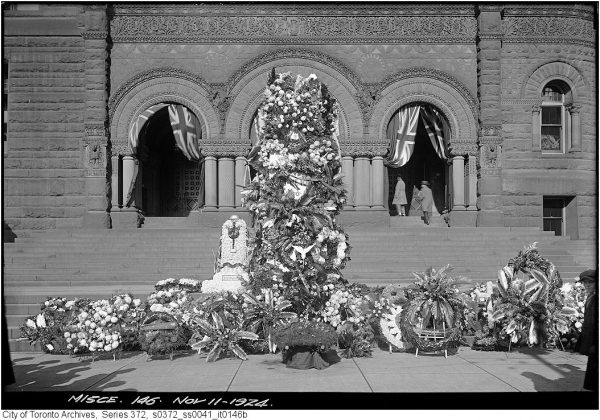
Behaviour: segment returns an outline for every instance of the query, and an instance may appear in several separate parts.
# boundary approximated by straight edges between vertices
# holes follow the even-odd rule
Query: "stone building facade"
[[[246,158],[252,144],[252,127],[269,71],[315,74],[327,85],[340,107],[339,138],[349,201],[343,216],[348,223],[384,225],[389,222],[390,170],[383,164],[391,143],[385,131],[391,118],[403,107],[421,103],[436,108],[448,122],[449,134],[445,141],[450,155],[440,174],[443,202],[455,226],[508,226],[541,227],[574,238],[595,239],[597,226],[597,131],[596,4],[461,3],[457,4],[301,4],[119,4],[8,4],[3,11],[6,137],[4,143],[4,228],[20,236],[32,230],[68,227],[136,227],[139,212],[158,216],[183,215],[200,224],[218,224],[241,209],[240,186],[247,179]],[[171,157],[171,149],[155,145],[153,158],[145,161],[132,150],[131,135],[148,142],[168,136],[168,119],[158,111],[148,119],[146,131],[131,132],[142,114],[168,104],[181,104],[197,118],[201,133],[202,162],[184,162]],[[169,199],[165,194],[174,194],[189,207],[177,214],[158,207]],[[137,180],[134,196],[127,200],[132,179]],[[166,172],[150,177],[157,164]]]

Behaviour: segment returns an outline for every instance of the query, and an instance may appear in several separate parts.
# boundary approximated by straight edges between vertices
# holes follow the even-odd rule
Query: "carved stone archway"
[[[580,102],[584,97],[587,101],[588,84],[580,72],[576,68],[569,64],[558,61],[552,61],[535,68],[524,80],[521,91],[521,97],[524,99],[531,99],[540,100],[543,88],[549,82],[553,80],[561,80],[565,82],[570,86],[574,103]]]
[[[380,99],[375,103],[369,124],[369,134],[385,139],[387,125],[392,115],[400,108],[410,103],[419,102],[428,103],[438,108],[445,116],[450,124],[451,136],[449,140],[450,147],[463,149],[468,145],[476,151],[477,145],[477,105],[475,100],[468,90],[457,81],[449,76],[439,72],[426,69],[412,69],[396,74],[386,79],[383,83],[378,95]]]
[[[225,137],[246,137],[255,111],[262,100],[268,73],[275,67],[278,73],[290,71],[305,76],[314,73],[329,89],[331,93],[338,101],[340,108],[340,137],[345,138],[363,136],[363,118],[361,110],[356,98],[358,80],[351,71],[336,60],[319,53],[301,50],[284,50],[259,57],[243,67],[230,80],[229,85],[231,101],[225,124]]]
[[[156,69],[136,76],[119,88],[109,102],[109,109],[111,142],[114,156],[116,150],[121,156],[130,154],[127,144],[128,132],[134,120],[143,112],[150,107],[159,103],[170,102],[182,104],[195,114],[202,126],[203,136],[208,141],[219,133],[220,129],[219,119],[209,99],[209,87],[199,78],[187,72],[179,71],[174,74],[174,69]]]

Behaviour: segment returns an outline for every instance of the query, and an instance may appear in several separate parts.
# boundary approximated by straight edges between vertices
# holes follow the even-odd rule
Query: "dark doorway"
[[[201,195],[202,172],[200,163],[188,160],[178,148],[173,134],[167,107],[156,112],[147,122],[140,133],[138,157],[140,161],[141,175],[141,192],[142,210],[146,216],[179,216],[183,217],[188,216],[191,210],[197,209],[199,200],[203,202]]]
[[[407,203],[407,215],[418,216],[422,215],[419,202],[415,200],[415,196],[420,186],[422,180],[426,180],[430,182],[434,200],[434,213],[440,214],[446,208],[448,192],[447,184],[448,174],[448,166],[437,154],[432,145],[422,121],[419,120],[418,126],[415,138],[415,144],[413,153],[408,162],[403,166],[399,168],[394,168],[388,167],[388,180],[389,184],[387,204],[392,216],[397,214],[395,207],[392,203],[395,191],[397,177],[401,177],[405,184]]]

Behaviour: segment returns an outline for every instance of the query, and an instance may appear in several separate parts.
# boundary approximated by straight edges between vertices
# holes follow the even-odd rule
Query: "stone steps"
[[[7,318],[12,350],[17,351],[31,351],[28,343],[13,341],[19,335],[18,328],[27,316],[39,313],[40,302],[51,296],[107,298],[116,291],[131,291],[136,297],[145,298],[157,281],[170,277],[179,278],[184,277],[202,280],[212,277],[214,260],[213,253],[218,251],[220,229],[180,225],[190,221],[186,218],[168,218],[164,220],[148,218],[143,229],[115,230],[99,230],[60,229],[49,232],[33,232],[27,237],[18,237],[14,243],[4,244],[4,280]],[[571,279],[589,266],[581,264],[581,260],[596,259],[594,241],[572,241],[535,228],[451,228],[440,226],[424,226],[417,217],[392,218],[390,229],[378,231],[372,230],[349,229],[352,259],[342,273],[347,280],[371,285],[410,284],[414,281],[413,272],[425,271],[429,267],[439,268],[449,263],[454,266],[452,277],[466,276],[464,288],[473,282],[495,281],[498,270],[525,245],[535,241],[539,243],[540,252],[556,264],[565,280]]]

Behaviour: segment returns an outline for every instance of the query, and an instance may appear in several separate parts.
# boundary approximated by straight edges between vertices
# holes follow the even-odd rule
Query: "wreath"
[[[410,346],[401,330],[401,321],[403,312],[402,307],[398,305],[390,306],[390,313],[383,314],[380,320],[380,326],[383,335],[391,345],[399,349],[405,349],[410,348]]]
[[[400,317],[400,328],[403,338],[419,350],[425,352],[433,352],[446,350],[450,347],[455,347],[459,344],[461,336],[461,329],[456,327],[447,328],[443,331],[439,331],[424,329],[415,329],[411,314],[414,314],[421,310],[422,304],[419,302],[411,302],[403,312]],[[440,339],[432,340],[430,339],[438,336],[440,332],[444,335]]]
[[[172,360],[173,351],[186,345],[187,339],[185,332],[179,324],[174,316],[164,312],[153,312],[144,320],[140,329],[139,340],[142,350],[147,353],[148,358],[156,354],[169,354]]]

